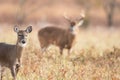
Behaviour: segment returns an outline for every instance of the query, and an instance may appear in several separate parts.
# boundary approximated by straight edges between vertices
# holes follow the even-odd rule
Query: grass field
[[[82,28],[77,36],[77,38],[75,44],[72,49],[74,50],[68,56],[67,51],[65,48],[63,55],[60,55],[58,47],[52,45],[48,48],[48,52],[44,53],[45,54],[40,53],[40,49],[38,40],[37,39],[37,31],[39,30],[33,28],[33,32],[28,36],[30,37],[29,40],[28,44],[26,47],[22,57],[22,62],[23,64],[17,76],[17,80],[120,80],[120,29],[116,29],[98,28],[82,30]],[[4,28],[0,28],[0,34],[1,34],[0,38],[0,42],[4,42],[8,43],[15,44],[16,40],[16,35],[12,29],[12,27],[8,27],[8,25],[4,25]],[[12,80],[12,78],[9,69],[6,69],[4,75],[4,80]]]

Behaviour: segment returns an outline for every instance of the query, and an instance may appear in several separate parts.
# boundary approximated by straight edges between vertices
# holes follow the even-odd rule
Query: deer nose
[[[22,42],[24,45],[26,43],[23,39]]]

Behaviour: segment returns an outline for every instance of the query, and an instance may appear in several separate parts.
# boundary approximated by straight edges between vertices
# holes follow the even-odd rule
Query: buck
[[[1,67],[8,67],[11,71],[12,77],[13,75],[13,80],[16,80],[16,76],[19,70],[21,64],[21,60],[22,52],[24,48],[25,44],[26,46],[27,41],[27,37],[28,33],[30,33],[32,30],[32,26],[30,26],[25,29],[27,30],[19,30],[19,28],[18,27],[14,27],[14,30],[17,34],[17,41],[15,45],[8,44],[4,43],[0,43],[0,63]],[[2,76],[3,76],[1,71],[1,80],[2,80]]]
[[[70,50],[75,39],[77,34],[76,35],[76,30],[78,30],[78,27],[81,26],[84,20],[84,15],[81,15],[81,17],[75,21],[70,20],[67,16],[64,16],[64,18],[68,21],[70,25],[68,30],[63,29],[59,28],[56,26],[46,26],[46,27],[39,30],[38,33],[38,38],[40,43],[42,54],[45,50],[46,52],[47,47],[51,44],[53,44],[59,47],[60,49],[60,53],[62,54],[63,53],[63,49],[66,47],[67,48],[69,53],[70,53]],[[76,22],[77,21],[79,22]]]

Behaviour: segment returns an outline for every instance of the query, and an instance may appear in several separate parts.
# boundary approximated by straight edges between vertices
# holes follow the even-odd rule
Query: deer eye
[[[20,37],[24,35],[18,35]]]

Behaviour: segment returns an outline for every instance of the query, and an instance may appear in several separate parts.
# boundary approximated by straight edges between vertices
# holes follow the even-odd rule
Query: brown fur
[[[62,55],[62,50],[66,47],[68,49],[70,49],[72,45],[72,43],[75,37],[74,33],[73,35],[68,29],[68,31],[60,28],[52,27],[48,27],[41,29],[38,33],[38,35],[40,43],[42,49],[45,48],[46,48],[51,44],[52,44],[56,45],[60,47],[61,53]]]

